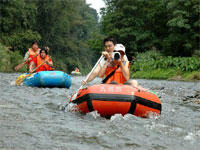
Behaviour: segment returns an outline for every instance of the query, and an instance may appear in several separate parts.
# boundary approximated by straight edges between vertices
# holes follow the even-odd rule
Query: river
[[[96,112],[92,112],[85,115],[68,110],[61,110],[61,106],[65,104],[69,98],[80,86],[80,82],[85,77],[72,77],[72,85],[70,89],[60,88],[35,88],[23,86],[16,86],[12,83],[19,74],[0,73],[0,150],[86,150],[153,150],[198,150],[200,146],[200,82],[186,82],[176,81],[154,80],[138,80],[141,85],[156,92],[160,98],[162,103],[162,111],[161,116],[146,118],[140,118],[129,114],[124,116],[119,115],[115,115],[108,119],[100,117]],[[90,84],[98,83],[101,80],[97,79]]]

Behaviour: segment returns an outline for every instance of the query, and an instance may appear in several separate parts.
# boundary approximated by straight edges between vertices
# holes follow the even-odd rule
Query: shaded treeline
[[[94,52],[89,49],[87,42],[90,39],[99,32],[98,21],[98,16],[95,10],[91,8],[86,4],[85,0],[33,0],[0,0],[0,42],[5,45],[10,47],[12,51],[20,51],[20,54],[24,55],[25,53],[31,45],[32,41],[38,40],[40,44],[40,47],[46,46],[50,46],[50,53],[54,60],[57,69],[60,69],[66,71],[71,71],[77,66],[82,69],[85,68],[90,68]]]
[[[152,49],[161,51],[161,53],[167,56],[191,56],[199,51],[200,25],[200,1],[198,0],[104,0],[106,4],[106,8],[102,10],[102,17],[101,21],[102,27],[102,32],[106,35],[112,35],[117,38],[118,41],[126,46],[129,55],[134,55],[138,52],[144,52]]]
[[[183,57],[200,56],[199,40],[200,36],[200,4],[199,0],[104,0],[107,8],[103,8],[101,12],[102,16],[99,23],[96,11],[88,6],[84,0],[0,0],[0,43],[9,47],[15,52],[19,51],[22,56],[31,45],[32,41],[37,40],[40,42],[40,47],[48,45],[50,48],[50,54],[53,58],[57,69],[63,70],[69,72],[73,70],[77,65],[81,70],[90,71],[91,65],[95,63],[103,48],[102,42],[104,37],[109,36],[114,36],[118,42],[126,46],[127,53],[130,58],[142,52],[146,52],[150,50],[155,50],[160,52],[164,56]],[[167,59],[171,59],[171,57],[164,57]]]

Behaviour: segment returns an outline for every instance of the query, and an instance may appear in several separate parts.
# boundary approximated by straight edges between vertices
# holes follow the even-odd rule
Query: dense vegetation
[[[107,8],[103,10],[102,15],[102,28],[103,32],[107,35],[112,35],[116,37],[118,41],[126,46],[129,55],[134,55],[135,52],[143,52],[147,51],[151,49],[156,49],[160,51],[165,55],[176,56],[192,56],[195,51],[199,51],[199,44],[200,34],[199,29],[200,25],[200,21],[199,17],[200,13],[200,0],[104,0],[106,4]]]
[[[187,79],[185,80],[195,79],[200,80],[200,49],[199,45],[200,39],[200,0],[192,0],[188,1],[184,0],[104,0],[107,7],[102,10],[102,20],[101,18],[102,32],[106,35],[113,35],[118,41],[126,46],[127,54],[129,58],[134,60],[131,69],[131,76],[139,78],[168,79]]]
[[[0,43],[10,47],[12,51],[19,51],[23,56],[30,46],[31,48],[31,43],[36,40],[40,42],[40,47],[46,46],[46,45],[50,47],[50,53],[52,56],[56,65],[56,68],[66,71],[70,71],[77,66],[81,69],[90,67],[94,53],[89,48],[87,42],[90,39],[98,32],[98,17],[96,11],[88,6],[84,0],[43,0],[33,0],[35,1],[27,0],[0,0]]]
[[[164,56],[158,51],[152,50],[154,51],[149,51],[141,53],[140,52],[134,60],[131,67],[132,72],[131,75],[134,78],[142,78],[161,79],[190,80],[200,80],[200,60],[198,55],[191,57],[180,57]]]
[[[102,9],[101,14],[102,16],[99,20],[96,10],[89,7],[84,0],[0,0],[0,29],[1,57],[5,59],[0,61],[1,65],[6,62],[11,65],[10,69],[0,69],[0,71],[11,71],[14,65],[23,60],[19,54],[23,55],[31,45],[32,41],[37,40],[40,42],[40,47],[46,46],[50,46],[50,55],[52,56],[57,69],[66,71],[68,73],[78,66],[82,72],[88,72],[96,61],[103,49],[102,41],[105,36],[112,36],[116,38],[118,42],[125,45],[127,54],[133,60],[131,69],[132,77],[155,78],[167,79],[176,76],[189,76],[190,72],[193,76],[198,76],[200,64],[199,65],[200,50],[199,46],[200,36],[200,0],[108,0],[104,0],[106,7]],[[10,51],[4,47],[9,47]]]
[[[5,72],[12,72],[14,67],[20,63],[22,62],[20,61],[24,58],[20,55],[19,51],[15,51],[15,52],[10,51],[7,47],[3,46],[0,42],[0,71]],[[23,68],[19,71],[26,71],[25,68]]]

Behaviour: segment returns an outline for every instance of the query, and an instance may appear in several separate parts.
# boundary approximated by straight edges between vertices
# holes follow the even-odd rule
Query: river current
[[[164,81],[166,80],[145,80],[139,79],[138,82],[144,87],[156,92],[160,98],[162,103],[162,112],[160,116],[150,116],[150,118],[141,118],[128,114],[124,116],[117,114],[108,119],[100,117],[97,112],[92,112],[85,115],[72,111],[69,107],[64,111],[60,109],[68,102],[69,98],[80,86],[80,82],[85,77],[77,76],[72,77],[72,85],[70,89],[60,88],[42,88],[22,86],[17,86],[13,84],[16,78],[19,74],[0,73],[0,150],[113,150],[153,150],[199,150],[200,144],[200,82]],[[91,84],[99,83],[100,79],[95,79]]]

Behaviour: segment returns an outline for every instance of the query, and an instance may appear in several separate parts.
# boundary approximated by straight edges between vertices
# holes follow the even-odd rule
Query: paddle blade
[[[21,68],[24,67],[25,63],[26,62],[24,62],[20,64],[15,67],[15,71],[17,71]]]
[[[24,80],[25,78],[30,76],[32,74],[27,74],[29,75],[24,75],[17,78],[16,81],[16,85],[19,85],[17,86],[21,85],[21,84]]]

